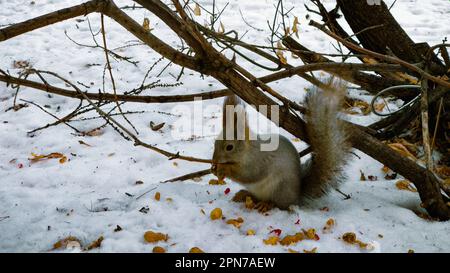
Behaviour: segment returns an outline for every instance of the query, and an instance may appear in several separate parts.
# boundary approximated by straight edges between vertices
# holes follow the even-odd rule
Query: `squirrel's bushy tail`
[[[342,106],[345,93],[346,87],[338,83],[331,83],[329,87],[325,90],[314,89],[307,94],[305,102],[307,107],[307,111],[305,117],[307,124],[307,132],[312,150],[312,158],[306,165],[303,171],[304,176],[301,182],[301,187],[302,197],[313,198],[320,197],[332,188],[337,188],[338,184],[342,177],[342,170],[346,163],[348,158],[349,151],[351,147],[348,142],[348,135],[345,124],[339,117],[339,111]]]

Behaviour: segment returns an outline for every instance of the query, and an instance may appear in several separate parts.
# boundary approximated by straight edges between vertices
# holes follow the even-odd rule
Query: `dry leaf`
[[[304,249],[303,252],[306,253],[317,253],[317,247],[312,248],[314,249],[308,250]]]
[[[256,232],[252,229],[248,229],[246,233],[248,236],[251,236],[256,234]]]
[[[288,252],[291,253],[299,253],[299,251],[294,250],[290,248],[288,248]]]
[[[20,69],[32,68],[31,67],[30,62],[25,60],[21,60],[17,61],[13,61],[13,68]]]
[[[203,253],[205,252],[201,249],[197,247],[192,247],[189,251],[189,253]]]
[[[361,169],[360,172],[360,181],[366,181],[367,180],[365,176],[365,175]]]
[[[240,217],[236,219],[230,219],[225,222],[228,224],[230,224],[236,227],[236,228],[240,228],[240,227],[243,223],[244,222],[243,218]]]
[[[95,248],[100,248],[101,246],[101,244],[104,239],[103,235],[102,237],[101,235],[97,240],[93,241],[87,248],[87,250],[91,250]]]
[[[411,159],[415,161],[418,159],[402,144],[400,143],[391,143],[387,145],[394,150],[402,155]]]
[[[226,182],[222,179],[216,180],[218,179],[211,179],[208,184],[211,185],[226,185]]]
[[[164,248],[159,246],[155,246],[152,250],[153,253],[164,253],[166,252]]]
[[[200,16],[201,15],[201,11],[200,7],[198,3],[196,3],[195,6],[194,10],[194,14],[197,16]]]
[[[160,201],[160,196],[161,196],[160,192],[156,192],[154,196],[154,198],[156,201]]]
[[[263,240],[264,244],[269,245],[276,245],[279,241],[279,237],[277,236],[271,236],[267,239],[265,239]]]
[[[224,33],[225,31],[225,29],[223,24],[220,20],[220,25],[218,31],[218,33]]]
[[[149,32],[154,29],[150,28],[150,22],[148,18],[144,18],[143,25],[142,25],[145,31]]]
[[[307,238],[311,240],[315,240],[317,238],[315,229],[313,228],[311,228],[307,230],[303,230],[304,233],[306,237]]]
[[[438,175],[444,177],[444,178],[446,177],[450,177],[450,168],[449,166],[439,165],[440,166],[436,166],[435,170]]]
[[[44,160],[49,159],[55,158],[59,158],[60,159],[59,161],[61,164],[66,162],[67,160],[67,159],[63,154],[59,153],[52,153],[45,155],[40,155],[32,153],[31,154],[31,158],[28,159],[33,163]]]
[[[330,218],[331,219],[328,219],[324,227],[323,228],[323,233],[330,233],[334,227],[335,227],[336,223],[334,219]]]
[[[413,192],[417,192],[417,191],[411,184],[408,180],[401,180],[396,183],[396,187],[401,190],[405,190]]]
[[[157,131],[161,129],[165,124],[164,122],[156,125],[153,121],[150,121],[150,126],[153,131]]]
[[[88,136],[99,136],[103,134],[104,133],[100,128],[96,128],[87,132],[84,132],[83,135]]]
[[[89,147],[93,147],[92,146],[81,140],[77,141],[80,143],[78,144],[84,145]]]
[[[299,26],[298,17],[296,16],[294,16],[294,20],[292,28],[292,32],[296,35],[297,38],[299,38],[298,31],[298,24]]]
[[[286,64],[287,64],[287,60],[284,56],[284,53],[283,52],[284,48],[281,42],[282,41],[278,41],[277,43],[277,47],[276,54],[279,59],[281,63]]]
[[[358,245],[360,248],[365,249],[372,249],[373,247],[373,246],[366,243],[364,243],[357,239],[356,234],[352,232],[348,232],[344,234],[343,234],[342,238],[346,243],[351,244]]]
[[[147,231],[146,233],[145,231],[144,237],[145,241],[149,243],[154,243],[160,241],[166,241],[168,240],[168,236],[169,235],[165,234],[151,231]]]
[[[376,112],[381,113],[385,107],[387,105],[383,102],[381,103],[379,103],[374,105],[374,110],[375,108]]]
[[[74,248],[76,247],[81,248],[81,241],[77,238],[73,236],[69,236],[67,237],[62,239],[53,244],[53,249],[66,248]]]
[[[221,219],[222,217],[222,210],[220,208],[216,208],[212,210],[210,214],[210,218],[213,220]]]
[[[293,235],[286,235],[280,242],[281,245],[285,246],[289,245],[294,244],[305,239],[305,234],[301,232],[300,232]]]

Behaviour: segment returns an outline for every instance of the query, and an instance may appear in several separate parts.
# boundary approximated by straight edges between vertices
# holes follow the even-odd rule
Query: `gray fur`
[[[339,176],[346,161],[349,146],[343,124],[338,118],[338,112],[342,96],[328,90],[321,92],[316,90],[310,92],[307,97],[306,102],[309,110],[305,116],[307,123],[307,131],[313,151],[311,160],[301,165],[300,158],[296,149],[289,139],[280,135],[272,135],[272,137],[279,137],[279,147],[273,151],[261,151],[260,146],[267,141],[267,137],[260,136],[255,140],[223,140],[219,138],[215,142],[213,158],[213,173],[220,178],[227,177],[242,185],[259,200],[273,202],[277,207],[285,209],[294,204],[301,204],[311,198],[317,198],[327,192],[330,187],[337,187]],[[237,99],[228,98],[225,103],[224,108],[227,102],[238,103]],[[235,130],[245,130],[249,128],[235,128]]]

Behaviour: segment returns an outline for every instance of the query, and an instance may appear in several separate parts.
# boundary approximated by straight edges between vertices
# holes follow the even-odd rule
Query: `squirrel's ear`
[[[223,118],[222,122],[223,128],[223,138],[227,140],[249,140],[250,134],[250,129],[248,125],[247,116],[244,106],[236,95],[230,95],[225,98],[223,106]]]

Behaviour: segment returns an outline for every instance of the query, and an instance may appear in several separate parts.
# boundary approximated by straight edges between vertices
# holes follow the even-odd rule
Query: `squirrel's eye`
[[[228,151],[231,151],[233,149],[233,145],[232,144],[228,144],[226,147],[227,152]]]

